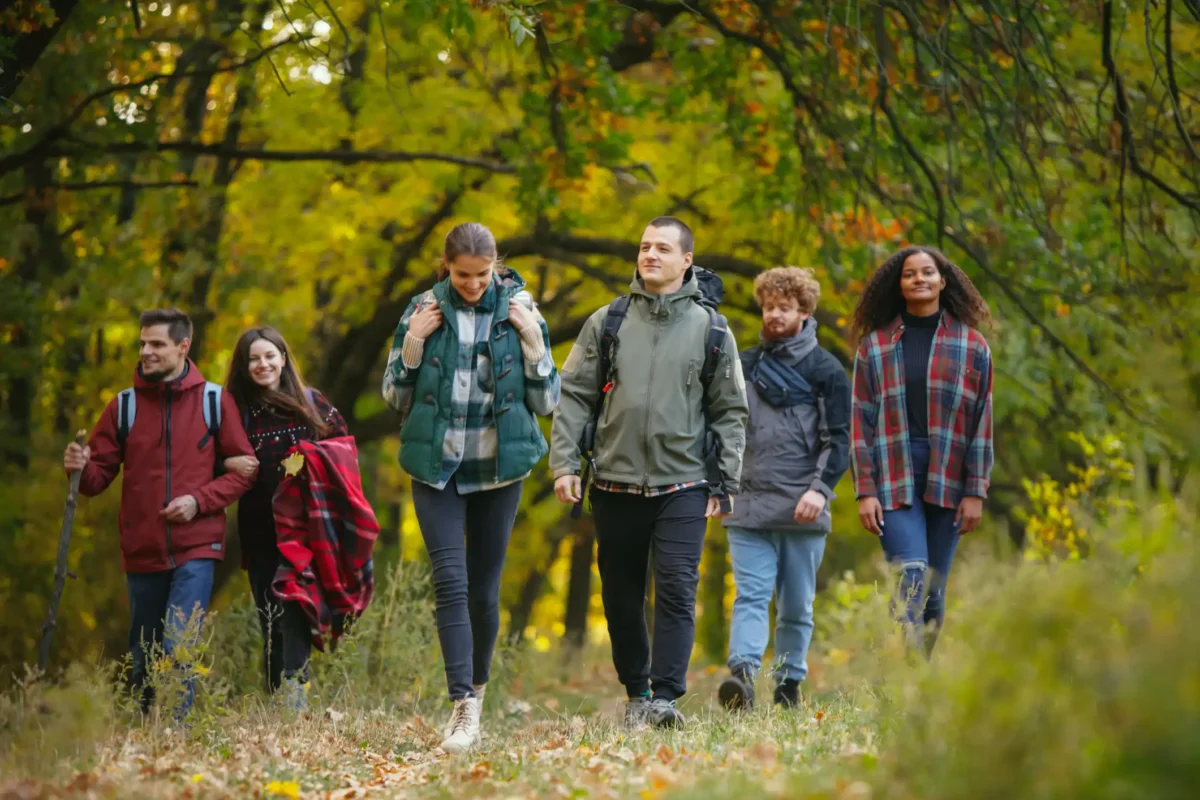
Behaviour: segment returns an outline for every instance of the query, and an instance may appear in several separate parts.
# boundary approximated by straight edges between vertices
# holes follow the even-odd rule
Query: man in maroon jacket
[[[142,709],[147,712],[153,699],[152,689],[145,686],[148,648],[160,643],[166,655],[185,643],[180,637],[193,615],[201,617],[209,605],[215,564],[225,552],[225,509],[249,489],[254,480],[231,472],[215,477],[218,463],[231,456],[254,456],[233,397],[208,383],[188,357],[193,325],[185,313],[174,309],[145,311],[140,320],[140,359],[132,391],[123,392],[106,407],[85,448],[73,443],[67,447],[63,464],[68,471],[81,470],[80,494],[93,497],[104,491],[124,467],[119,523],[123,568],[126,573],[131,607],[131,683],[142,690]],[[178,713],[181,718],[190,708],[194,692],[189,679]]]

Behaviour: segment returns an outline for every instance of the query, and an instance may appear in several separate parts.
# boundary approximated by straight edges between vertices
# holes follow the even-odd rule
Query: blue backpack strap
[[[136,417],[136,392],[132,387],[122,390],[118,395],[118,414],[117,437],[118,443],[123,445],[129,434]]]
[[[206,382],[203,390],[202,405],[202,410],[206,431],[204,437],[200,440],[199,447],[203,448],[210,439],[215,439],[219,434],[221,423],[223,386],[212,382]]]

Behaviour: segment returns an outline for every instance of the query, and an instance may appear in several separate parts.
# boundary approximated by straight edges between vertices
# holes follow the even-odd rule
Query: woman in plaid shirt
[[[413,298],[398,325],[381,388],[386,402],[406,417],[401,432],[400,464],[411,475],[414,507],[433,569],[438,631],[453,710],[441,747],[450,754],[464,752],[480,742],[480,712],[499,626],[500,577],[525,478],[549,449],[536,417],[551,415],[559,400],[559,376],[552,358],[547,328],[519,274],[499,265],[494,237],[485,226],[468,222],[451,230],[446,238],[440,281],[432,290]]]
[[[851,428],[851,462],[862,525],[879,537],[888,560],[901,568],[902,622],[908,626],[914,646],[931,654],[945,615],[945,587],[959,535],[974,530],[979,523],[993,465],[992,426],[992,366],[989,346],[978,328],[990,319],[987,305],[968,277],[935,248],[909,247],[893,255],[875,272],[860,301],[853,320],[861,341],[855,360]]]

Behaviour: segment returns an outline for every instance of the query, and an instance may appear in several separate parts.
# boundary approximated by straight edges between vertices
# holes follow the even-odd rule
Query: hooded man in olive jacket
[[[601,344],[608,307],[600,308],[587,321],[561,371],[561,401],[554,415],[550,460],[558,498],[564,503],[582,500],[580,438],[603,397],[593,448],[595,470],[591,498],[597,533],[602,595],[618,677],[627,689],[626,725],[633,727],[646,722],[666,728],[684,723],[674,704],[686,691],[686,672],[695,636],[695,599],[707,518],[724,516],[718,496],[710,496],[705,459],[705,407],[720,448],[721,488],[732,497],[738,490],[748,413],[746,391],[734,336],[727,331],[711,380],[706,387],[701,376],[712,318],[700,301],[702,294],[692,266],[693,234],[687,226],[673,217],[652,220],[642,237],[629,306],[621,326],[607,386],[601,380]],[[655,634],[652,654],[644,614],[648,561],[654,553]]]

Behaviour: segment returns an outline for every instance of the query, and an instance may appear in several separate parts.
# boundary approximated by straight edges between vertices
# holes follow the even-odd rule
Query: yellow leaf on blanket
[[[303,467],[305,462],[304,454],[295,451],[282,461],[285,471],[285,477],[292,477],[298,474]]]

